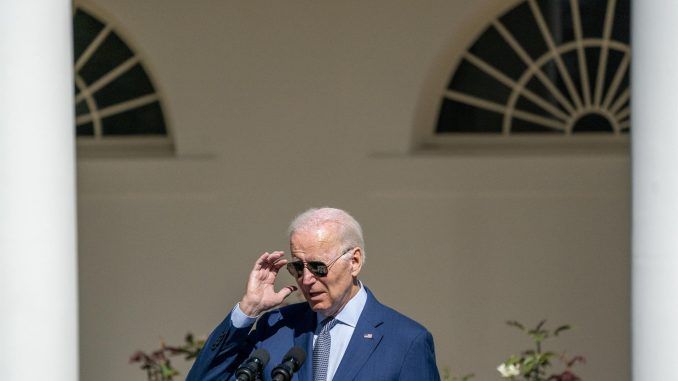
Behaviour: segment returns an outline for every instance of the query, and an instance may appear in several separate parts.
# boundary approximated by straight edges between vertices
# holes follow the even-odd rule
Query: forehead
[[[335,227],[331,225],[325,224],[324,226],[296,231],[290,238],[290,246],[292,254],[296,256],[319,256],[335,254],[331,252],[337,248],[340,243],[339,236]]]

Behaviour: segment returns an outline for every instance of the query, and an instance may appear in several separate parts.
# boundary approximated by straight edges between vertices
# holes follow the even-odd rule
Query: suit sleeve
[[[254,341],[250,334],[251,327],[237,328],[232,325],[231,313],[218,325],[209,337],[203,348],[200,352],[187,376],[186,381],[220,381],[229,380],[234,375],[237,368],[247,358],[254,348]]]
[[[436,363],[434,345],[432,336],[428,331],[424,331],[415,338],[409,348],[402,366],[399,379],[401,381],[440,381],[440,378]]]

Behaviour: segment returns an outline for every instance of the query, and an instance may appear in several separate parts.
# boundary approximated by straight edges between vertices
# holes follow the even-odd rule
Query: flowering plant
[[[183,345],[179,346],[169,346],[161,339],[161,348],[148,354],[142,351],[136,351],[129,359],[129,363],[141,363],[140,368],[146,371],[148,381],[172,381],[174,376],[180,373],[171,365],[170,357],[174,356],[183,355],[186,360],[194,359],[199,353],[205,343],[205,339],[201,339],[195,340],[192,334],[188,333],[185,337],[185,341]]]
[[[564,325],[557,327],[554,331],[549,330],[544,327],[546,320],[541,320],[534,329],[528,329],[522,324],[516,321],[508,321],[507,324],[524,332],[532,339],[535,348],[524,351],[519,355],[513,355],[497,367],[501,377],[512,380],[531,381],[582,381],[576,374],[574,374],[571,369],[577,363],[581,363],[585,362],[584,356],[576,356],[568,358],[563,355],[557,356],[556,353],[548,351],[542,351],[542,343],[547,339],[558,336],[562,332],[570,329],[570,325]],[[552,366],[552,359],[557,358],[563,363],[565,369],[559,373],[553,373],[547,376],[547,369]]]

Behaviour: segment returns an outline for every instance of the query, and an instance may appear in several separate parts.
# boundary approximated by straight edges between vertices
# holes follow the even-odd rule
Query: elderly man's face
[[[296,279],[300,289],[313,310],[327,316],[335,316],[359,289],[353,278],[360,272],[361,262],[361,254],[358,248],[357,252],[351,251],[343,258],[339,259],[331,266],[327,275],[323,277],[314,276],[308,269],[304,268],[303,275]],[[290,238],[291,253],[294,260],[299,260],[304,262],[315,261],[321,261],[328,264],[342,254],[342,249],[348,249],[342,247],[335,226],[327,224],[322,227],[297,231]]]

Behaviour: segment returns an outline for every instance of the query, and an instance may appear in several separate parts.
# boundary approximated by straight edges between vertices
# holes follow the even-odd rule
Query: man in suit
[[[187,377],[187,381],[233,380],[237,368],[255,349],[262,348],[270,352],[270,361],[263,373],[264,380],[270,380],[271,369],[282,362],[284,356],[291,347],[298,346],[304,349],[308,355],[307,359],[292,379],[296,381],[438,381],[440,377],[436,366],[433,340],[430,333],[416,322],[380,303],[368,289],[359,281],[358,276],[365,261],[364,242],[361,227],[355,219],[343,210],[330,208],[319,208],[305,211],[291,223],[289,230],[291,261],[283,258],[283,251],[261,254],[249,276],[245,294],[221,324],[213,331]],[[275,292],[274,285],[277,274],[284,266],[295,278],[297,283]],[[298,289],[302,292],[307,302],[279,308],[285,298]]]

